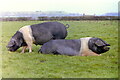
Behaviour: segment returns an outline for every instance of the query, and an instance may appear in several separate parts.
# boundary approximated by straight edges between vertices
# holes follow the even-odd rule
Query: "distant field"
[[[93,37],[97,37],[101,38],[110,44],[111,44],[111,50],[105,53],[101,56],[76,56],[55,55],[49,54],[48,55],[42,54],[38,54],[37,52],[40,46],[33,46],[33,52],[31,53],[25,52],[27,53],[22,54],[20,53],[21,49],[21,48],[15,52],[8,52],[6,48],[6,46],[10,39],[16,31],[20,28],[25,25],[29,25],[38,23],[42,23],[42,21],[15,21],[11,22],[2,22],[2,40],[0,44],[2,44],[2,77],[5,78],[118,78],[118,21],[58,21],[64,24],[69,24],[70,26],[70,28],[68,28],[68,35],[66,39],[78,39],[84,37],[89,37],[89,36]]]

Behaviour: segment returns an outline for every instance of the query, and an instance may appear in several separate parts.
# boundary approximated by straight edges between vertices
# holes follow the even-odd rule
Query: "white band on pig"
[[[34,42],[35,41],[33,35],[32,36],[32,31],[30,25],[26,25],[28,26],[25,26],[19,29],[19,30],[23,35],[25,41],[33,40],[31,41]]]
[[[23,35],[23,37],[25,41],[26,42],[29,49],[29,52],[32,52],[32,45],[35,41],[33,35],[32,36],[32,31],[30,25],[26,26],[25,26],[19,29],[19,30]],[[24,51],[25,50],[21,51],[24,52]]]
[[[88,44],[89,40],[93,37],[86,37],[84,38],[80,38],[81,44],[79,55],[82,56],[84,54],[89,52],[90,51],[91,51],[88,46]]]

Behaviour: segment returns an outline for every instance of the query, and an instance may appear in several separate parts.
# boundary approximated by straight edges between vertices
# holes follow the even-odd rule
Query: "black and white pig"
[[[17,31],[12,37],[10,41],[7,46],[8,50],[14,52],[12,51],[16,51],[18,48],[23,47],[22,52],[23,54],[28,46],[29,49],[29,52],[32,52],[32,45],[33,43],[37,45],[42,45],[50,40],[57,39],[65,39],[67,35],[67,29],[69,26],[67,23],[66,27],[64,24],[57,22],[43,22],[45,23],[30,25],[24,26]]]
[[[75,39],[69,40],[63,39],[65,40],[52,40],[48,42],[43,45],[42,46],[40,50],[38,51],[44,54],[59,54],[63,55],[78,56],[99,56],[100,54],[105,52],[109,50],[111,48],[107,47],[111,45],[107,43],[106,42],[99,38],[85,37],[86,38]]]

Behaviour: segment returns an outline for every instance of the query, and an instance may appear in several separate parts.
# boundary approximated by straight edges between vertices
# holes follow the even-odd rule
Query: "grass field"
[[[110,44],[111,44],[110,49],[111,50],[105,53],[101,56],[73,56],[57,55],[47,54],[49,55],[43,54],[38,54],[37,52],[40,46],[33,46],[33,52],[31,53],[25,52],[27,53],[22,54],[20,53],[21,49],[21,48],[15,52],[8,52],[6,48],[6,46],[10,39],[17,30],[21,27],[25,25],[29,25],[38,23],[42,23],[42,21],[15,21],[11,22],[2,22],[2,37],[1,35],[2,40],[0,44],[2,44],[2,54],[1,53],[0,55],[2,55],[2,76],[4,78],[118,78],[118,21],[58,21],[64,24],[69,24],[70,26],[70,28],[68,30],[68,35],[66,39],[78,39],[84,37],[89,37],[89,36],[93,37],[97,37],[101,38]]]

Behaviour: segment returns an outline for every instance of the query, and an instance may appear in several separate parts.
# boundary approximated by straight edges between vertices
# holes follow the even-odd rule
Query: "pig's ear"
[[[95,41],[95,45],[99,47],[102,46],[106,45],[102,42],[102,41],[98,39],[99,40]]]
[[[9,48],[15,45],[15,41],[13,40],[11,41],[10,41],[6,47]]]

